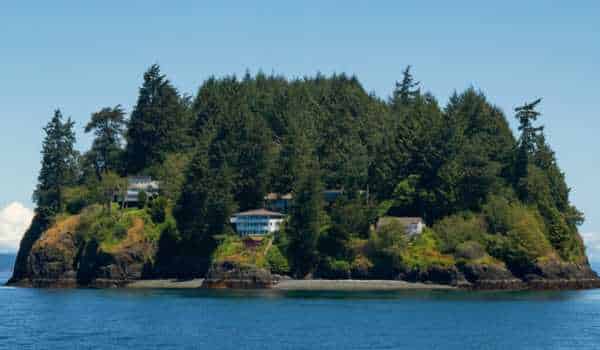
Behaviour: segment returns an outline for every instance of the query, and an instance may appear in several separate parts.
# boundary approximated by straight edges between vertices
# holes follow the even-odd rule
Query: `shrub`
[[[431,229],[425,229],[416,239],[409,244],[406,250],[401,253],[402,264],[407,268],[413,270],[425,270],[433,266],[446,267],[454,265],[455,261],[453,257],[449,255],[442,254],[439,248],[439,239]]]
[[[283,275],[289,273],[289,265],[287,259],[283,255],[277,246],[271,246],[266,256],[267,265],[270,269],[272,273]]]
[[[446,217],[434,225],[433,229],[439,238],[440,242],[440,250],[445,253],[454,253],[458,245],[467,241],[473,241],[483,243],[485,242],[486,226],[484,219],[480,216],[469,212]]]
[[[391,224],[385,226],[378,230],[372,232],[366,245],[365,250],[370,261],[372,261],[375,272],[378,276],[385,278],[391,278],[403,267],[401,255],[407,248],[409,240],[404,230],[404,228],[396,224]]]
[[[66,204],[65,208],[69,214],[79,214],[84,208],[90,204],[90,194],[87,188],[83,186],[77,186],[75,187],[66,188],[63,194],[63,199]]]
[[[482,244],[474,241],[468,241],[458,245],[454,254],[456,258],[464,259],[469,260],[473,260],[480,259],[487,255],[485,248]]]
[[[343,260],[338,260],[330,257],[326,257],[321,260],[318,266],[317,273],[318,277],[333,279],[346,279],[350,278],[350,265],[347,261]]]
[[[363,255],[360,255],[355,257],[350,266],[351,271],[351,275],[353,278],[362,279],[369,278],[373,269],[374,265],[368,258]]]
[[[150,202],[148,210],[152,220],[155,223],[164,223],[166,219],[167,213],[167,207],[168,203],[166,198],[162,197],[158,197]]]
[[[143,209],[146,207],[148,199],[147,193],[143,190],[138,193],[138,207],[139,209]]]

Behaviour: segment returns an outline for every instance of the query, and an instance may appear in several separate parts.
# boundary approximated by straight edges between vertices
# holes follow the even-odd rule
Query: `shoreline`
[[[400,281],[392,280],[328,280],[317,279],[313,280],[283,280],[269,288],[263,290],[290,291],[390,291],[413,290],[459,290],[460,288],[447,285]],[[204,279],[179,280],[173,279],[158,279],[156,280],[142,280],[132,282],[124,286],[125,288],[138,289],[198,289],[203,288]]]

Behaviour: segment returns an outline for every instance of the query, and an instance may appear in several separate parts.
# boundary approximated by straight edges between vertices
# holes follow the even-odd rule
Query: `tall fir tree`
[[[396,82],[395,88],[393,92],[391,103],[392,109],[397,110],[402,107],[408,106],[416,97],[420,95],[420,90],[419,86],[420,82],[414,80],[414,78],[411,72],[411,67],[410,65],[405,68],[403,72],[403,77],[401,82]]]
[[[110,171],[120,172],[121,168],[121,159],[124,134],[126,123],[124,109],[119,105],[112,107],[106,107],[92,114],[91,119],[85,127],[85,133],[93,132],[95,136],[91,149],[87,155],[90,159],[94,167],[97,177],[101,179],[102,175]]]
[[[289,223],[289,230],[286,232],[289,240],[288,255],[291,265],[292,272],[296,277],[301,278],[305,276],[313,270],[318,260],[317,245],[323,220],[323,189],[320,178],[319,172],[313,167],[304,178],[299,179],[292,207]]]
[[[61,110],[56,110],[53,117],[44,129],[46,135],[43,142],[42,157],[42,164],[38,179],[38,183],[33,196],[37,206],[36,210],[38,215],[48,219],[60,212],[63,208],[63,194],[65,187],[75,183],[77,174],[77,160],[78,154],[74,147],[76,141],[76,137],[74,131],[74,122],[69,118],[64,122]]]
[[[126,156],[128,173],[139,173],[151,166],[163,162],[168,154],[172,152],[180,152],[188,148],[191,143],[190,138],[191,118],[187,107],[189,104],[187,99],[182,97],[165,76],[161,74],[160,67],[154,64],[144,73],[144,82],[140,90],[137,102],[130,119],[127,132],[127,141]]]
[[[531,163],[531,159],[535,151],[538,141],[539,133],[543,131],[543,127],[535,127],[533,124],[541,114],[535,109],[543,99],[538,99],[530,103],[527,103],[515,109],[515,117],[519,122],[519,130],[521,134],[519,138],[516,157],[515,156],[514,179],[520,198],[528,202],[530,194],[522,183],[527,180]]]
[[[217,243],[215,236],[229,232],[230,228],[228,220],[237,207],[232,195],[232,180],[231,173],[225,164],[217,168],[211,167],[205,147],[200,147],[192,160],[188,169],[183,190],[174,210],[174,215],[177,220],[177,226],[182,235],[183,255],[196,256],[200,259],[195,263],[200,273],[204,273],[208,268],[210,261],[210,256],[215,248]]]
[[[309,167],[311,166],[312,159],[314,159],[313,150],[310,145],[307,137],[305,131],[294,125],[296,122],[292,121],[292,125],[289,129],[283,143],[273,177],[273,190],[278,193],[285,194],[293,191],[300,178],[305,177]]]

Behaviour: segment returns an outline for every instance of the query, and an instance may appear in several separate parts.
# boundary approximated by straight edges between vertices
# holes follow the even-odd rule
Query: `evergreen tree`
[[[275,192],[285,194],[293,191],[294,185],[298,183],[299,179],[305,177],[314,156],[307,137],[305,131],[295,126],[291,126],[287,136],[284,140],[273,178],[273,189]]]
[[[530,103],[527,103],[515,109],[516,114],[515,116],[519,123],[519,130],[521,134],[519,139],[515,163],[515,172],[514,176],[515,182],[518,185],[521,180],[527,177],[531,158],[535,151],[539,134],[543,129],[543,127],[535,127],[533,124],[541,114],[535,109],[542,100],[538,99]],[[519,188],[519,194],[522,200],[527,200],[528,194],[521,188]]]
[[[60,110],[56,110],[53,117],[44,129],[46,135],[43,142],[42,157],[42,164],[36,189],[33,196],[37,206],[36,212],[44,218],[51,218],[63,209],[63,192],[65,187],[75,183],[77,173],[76,164],[78,154],[74,148],[76,138],[73,129],[74,123],[70,118],[63,122],[63,117]]]
[[[90,122],[85,126],[85,132],[88,133],[93,131],[95,136],[89,155],[91,159],[99,180],[104,172],[120,170],[120,162],[122,147],[123,136],[126,123],[124,109],[119,105],[112,108],[108,107],[104,108],[99,111],[92,114]]]
[[[393,92],[391,104],[393,109],[396,110],[404,106],[408,106],[416,97],[420,95],[420,91],[419,86],[420,82],[415,81],[413,76],[411,72],[411,65],[407,66],[403,72],[403,78],[401,82],[396,82],[395,88]]]
[[[319,174],[316,170],[311,170],[306,177],[300,179],[296,190],[289,223],[289,228],[287,232],[289,242],[288,249],[288,255],[291,266],[292,273],[297,277],[303,277],[310,273],[317,262],[317,243],[319,238],[323,217],[323,190]]]
[[[160,67],[155,64],[144,74],[144,82],[140,90],[137,102],[130,119],[127,132],[127,146],[126,151],[127,167],[128,173],[138,173],[155,164],[160,164],[169,152],[180,152],[190,146],[189,131],[190,133],[191,119],[187,108],[189,104],[186,98],[181,98],[178,92],[160,71]]]
[[[201,272],[205,272],[210,262],[210,256],[216,247],[216,241],[214,236],[230,232],[228,221],[236,208],[232,193],[231,173],[225,165],[219,168],[211,168],[205,148],[200,148],[190,163],[182,193],[174,210],[174,215],[177,220],[177,225],[183,239],[183,252],[188,255],[200,257],[199,266]]]

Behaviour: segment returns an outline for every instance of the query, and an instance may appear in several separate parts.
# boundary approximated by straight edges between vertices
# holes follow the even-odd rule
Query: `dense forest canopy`
[[[275,240],[296,277],[312,273],[332,277],[351,275],[390,276],[407,269],[483,258],[506,266],[517,275],[525,273],[539,259],[558,259],[577,263],[586,261],[583,246],[576,229],[584,217],[569,201],[569,190],[538,120],[537,100],[514,109],[520,132],[515,138],[501,109],[491,103],[482,92],[472,88],[453,94],[444,107],[414,79],[408,66],[386,101],[366,91],[356,77],[338,73],[291,80],[275,75],[259,74],[206,79],[193,98],[181,95],[155,64],[144,74],[136,105],[127,120],[121,106],[107,107],[93,114],[85,130],[95,136],[91,149],[82,155],[74,151],[74,125],[57,111],[45,130],[42,169],[34,198],[37,204],[36,227],[46,225],[60,212],[78,213],[95,203],[111,207],[111,196],[123,189],[125,176],[150,175],[162,182],[161,206],[169,220],[160,236],[157,264],[171,271],[184,264],[193,264],[204,272],[219,241],[217,237],[233,233],[227,218],[236,211],[261,207],[267,192],[294,193],[294,203],[285,229]],[[424,217],[429,229],[414,242],[392,230],[374,233],[371,227],[383,215]],[[319,195],[323,189],[344,189],[344,196],[327,207]]]

